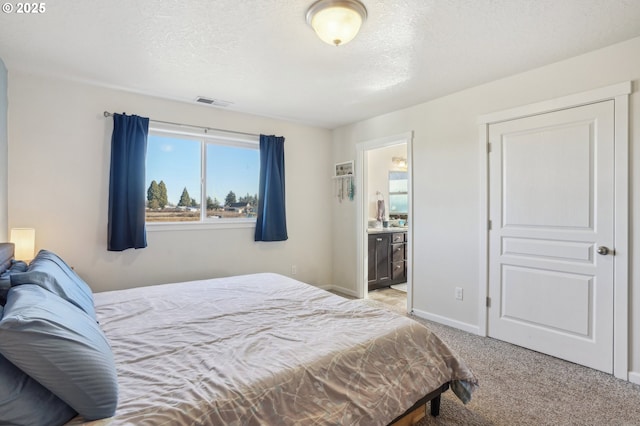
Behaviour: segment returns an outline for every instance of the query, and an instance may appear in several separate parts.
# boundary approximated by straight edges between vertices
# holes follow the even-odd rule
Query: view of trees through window
[[[259,162],[259,152],[258,145],[239,144],[207,139],[197,140],[164,135],[159,132],[150,132],[147,145],[146,179],[147,185],[146,222],[173,222],[222,221],[226,219],[255,218],[258,202]],[[202,213],[202,205],[205,205],[204,219]]]

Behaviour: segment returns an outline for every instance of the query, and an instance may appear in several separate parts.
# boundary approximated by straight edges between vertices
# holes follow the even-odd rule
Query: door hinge
[[[489,308],[491,307],[491,299],[490,297],[486,297],[486,307]]]
[[[492,228],[492,221],[490,220],[488,220],[488,230],[491,230]]]
[[[489,141],[489,143],[487,143],[487,153],[491,153],[492,151],[492,145]]]

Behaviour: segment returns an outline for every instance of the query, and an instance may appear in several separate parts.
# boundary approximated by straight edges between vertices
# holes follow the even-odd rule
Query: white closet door
[[[614,187],[614,101],[606,101],[584,106],[489,125],[490,155],[490,219],[492,223],[489,240],[489,286],[490,304],[488,322],[489,336],[610,373],[613,369],[613,323]]]

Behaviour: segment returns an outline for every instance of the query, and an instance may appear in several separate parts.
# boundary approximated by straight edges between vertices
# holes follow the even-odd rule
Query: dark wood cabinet
[[[391,279],[391,271],[389,259],[391,234],[385,233],[369,234],[368,245],[368,288],[371,290],[383,287],[388,286]]]
[[[378,232],[369,234],[368,239],[368,289],[373,290],[392,285],[406,282],[406,258],[405,254],[406,236],[406,232]]]

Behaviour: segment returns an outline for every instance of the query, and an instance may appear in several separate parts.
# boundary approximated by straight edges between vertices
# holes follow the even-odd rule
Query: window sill
[[[174,231],[190,231],[194,230],[217,229],[253,228],[255,228],[256,223],[255,219],[251,220],[237,220],[221,222],[170,222],[162,223],[146,222],[146,230],[149,232]]]

